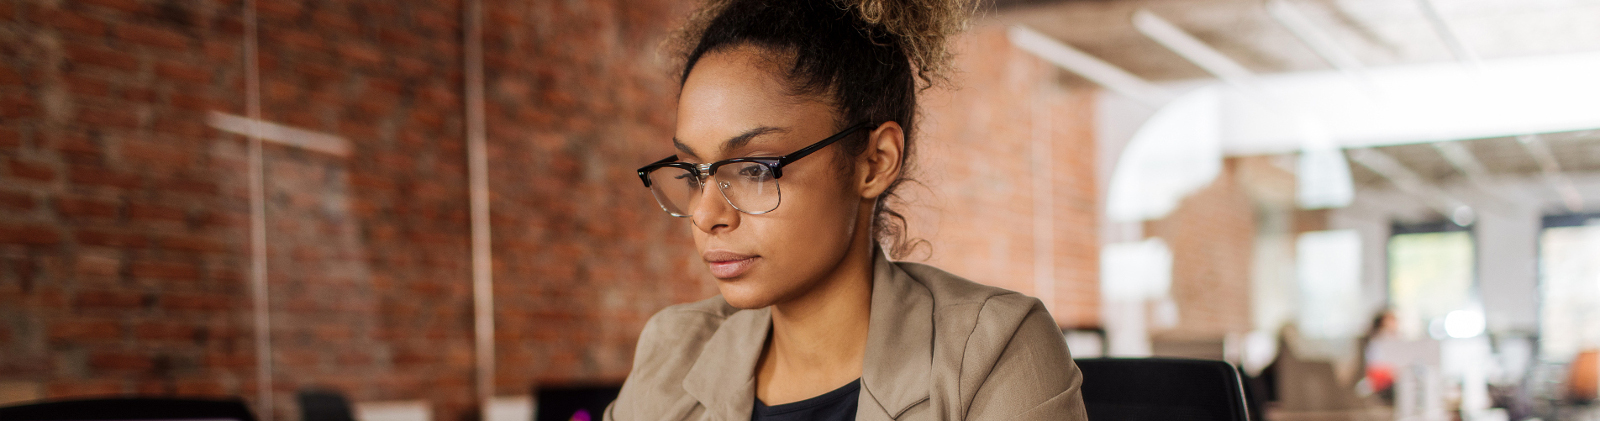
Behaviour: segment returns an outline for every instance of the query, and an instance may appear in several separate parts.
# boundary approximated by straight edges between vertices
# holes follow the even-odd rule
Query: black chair
[[[127,420],[213,420],[254,421],[254,416],[242,400],[198,399],[143,397],[118,397],[110,398],[50,401],[6,407],[0,407],[0,421],[94,421]]]
[[[558,387],[546,387],[538,388],[535,394],[537,409],[534,421],[565,421],[576,418],[573,416],[580,411],[589,415],[587,419],[596,420],[601,418],[607,406],[616,399],[620,391],[620,385],[574,385]]]
[[[1190,421],[1249,421],[1248,408],[1238,369],[1223,361],[1158,358],[1138,359],[1075,359],[1083,375],[1082,393],[1089,419],[1095,421],[1185,420]]]
[[[296,400],[300,407],[301,421],[354,421],[352,408],[347,399],[340,393],[334,390],[312,389],[303,389],[296,393]]]

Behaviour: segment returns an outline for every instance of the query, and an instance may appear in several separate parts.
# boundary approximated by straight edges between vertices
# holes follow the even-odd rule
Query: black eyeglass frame
[[[745,157],[728,159],[711,163],[699,164],[684,162],[678,162],[678,155],[673,155],[640,168],[637,172],[645,187],[649,189],[652,185],[649,175],[655,170],[668,167],[679,168],[696,175],[701,183],[713,176],[720,167],[730,164],[752,162],[764,165],[772,170],[774,179],[782,178],[783,172],[783,167],[826,147],[862,129],[871,127],[870,122],[862,122],[849,127],[827,138],[789,154],[776,157]]]

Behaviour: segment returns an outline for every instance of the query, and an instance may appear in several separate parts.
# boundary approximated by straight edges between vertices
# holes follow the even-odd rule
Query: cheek
[[[844,193],[839,181],[830,177],[808,177],[802,186],[798,183],[784,192],[783,201],[778,211],[768,214],[769,218],[752,218],[752,222],[759,220],[760,232],[775,237],[783,237],[781,241],[771,242],[764,238],[762,242],[772,245],[786,245],[792,248],[818,252],[847,247],[855,226],[856,208],[859,201]],[[823,254],[843,254],[843,249],[833,252]]]

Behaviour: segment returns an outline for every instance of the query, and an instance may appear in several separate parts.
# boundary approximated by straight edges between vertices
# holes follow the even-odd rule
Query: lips
[[[736,253],[728,251],[708,251],[702,257],[707,263],[710,270],[715,277],[721,279],[737,278],[747,272],[759,258],[759,256]]]

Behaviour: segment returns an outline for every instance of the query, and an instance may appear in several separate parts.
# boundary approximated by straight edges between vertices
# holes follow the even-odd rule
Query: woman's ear
[[[900,177],[905,149],[905,135],[902,128],[897,122],[889,121],[878,126],[869,133],[866,148],[858,162],[859,186],[861,197],[869,199],[874,199],[881,195]]]

